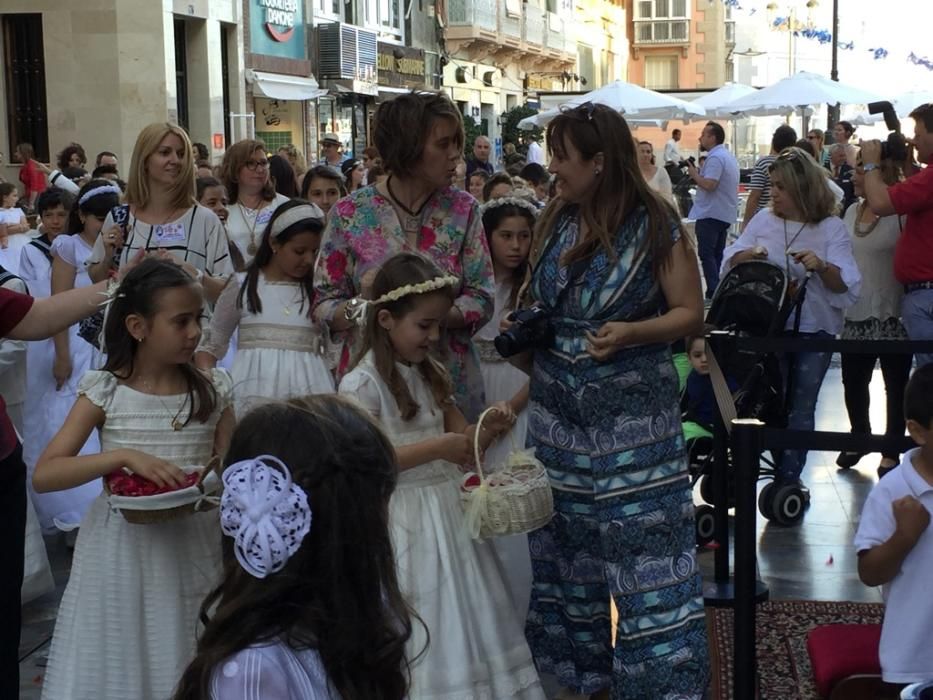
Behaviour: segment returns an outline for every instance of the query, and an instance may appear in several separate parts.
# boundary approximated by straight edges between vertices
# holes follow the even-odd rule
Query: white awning
[[[272,99],[291,101],[311,100],[327,94],[327,90],[320,89],[318,82],[313,78],[274,74],[250,70],[246,70],[245,75],[246,79],[253,87],[254,92]]]

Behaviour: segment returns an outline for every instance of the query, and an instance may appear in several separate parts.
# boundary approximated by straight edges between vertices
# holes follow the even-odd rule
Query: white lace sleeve
[[[241,286],[239,276],[231,279],[222,292],[216,303],[209,325],[205,332],[198,350],[206,352],[218,359],[222,359],[227,353],[231,336],[239,324],[242,310],[237,307],[237,300]]]
[[[249,647],[229,657],[213,670],[210,685],[211,700],[336,700],[336,695],[332,693],[318,655],[314,651],[295,652],[286,649],[282,643],[272,645]]]

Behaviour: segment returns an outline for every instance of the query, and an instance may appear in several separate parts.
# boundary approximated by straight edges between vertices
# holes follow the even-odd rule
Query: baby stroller
[[[682,217],[688,217],[690,211],[692,207],[693,201],[691,190],[695,187],[695,183],[688,175],[685,168],[678,164],[669,163],[665,168],[672,182],[672,192],[674,199],[677,203]]]
[[[784,270],[776,264],[766,261],[751,261],[736,265],[721,280],[714,294],[706,321],[718,330],[733,332],[739,337],[771,337],[782,332],[791,313],[797,313],[795,328],[799,320],[799,311],[805,296],[806,279],[792,299],[788,300],[788,281]],[[783,379],[778,358],[774,353],[759,354],[737,349],[731,343],[722,343],[715,348],[717,362],[725,375],[735,380],[739,387],[733,396],[737,418],[756,418],[773,427],[785,427],[787,414],[786,397],[791,394]],[[767,518],[783,525],[793,524],[801,518],[809,496],[798,483],[783,484],[775,488],[773,482],[764,488],[759,498],[759,511]],[[691,474],[699,484],[700,497],[708,504],[712,501],[712,474],[715,458],[711,439],[700,438],[687,443]],[[700,506],[697,511],[697,537],[710,531],[713,508]],[[774,462],[763,457],[764,467],[760,474],[773,477],[776,471]],[[725,466],[727,471],[731,506],[733,477],[730,459]]]

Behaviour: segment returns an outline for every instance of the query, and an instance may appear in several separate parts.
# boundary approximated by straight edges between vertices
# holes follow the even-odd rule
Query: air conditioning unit
[[[318,79],[357,79],[364,75],[377,75],[377,34],[373,31],[340,22],[321,24],[316,28],[318,56]]]

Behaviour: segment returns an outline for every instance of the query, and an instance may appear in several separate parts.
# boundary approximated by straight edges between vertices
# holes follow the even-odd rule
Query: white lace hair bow
[[[224,534],[234,538],[235,555],[242,568],[254,577],[261,579],[282,569],[290,558],[299,548],[303,539],[310,530],[312,515],[306,492],[298,485],[293,483],[289,469],[281,460],[268,454],[231,464],[223,473],[224,490],[220,503],[221,526]]]

